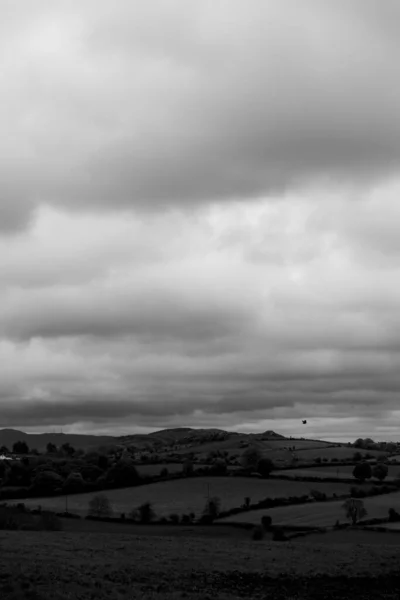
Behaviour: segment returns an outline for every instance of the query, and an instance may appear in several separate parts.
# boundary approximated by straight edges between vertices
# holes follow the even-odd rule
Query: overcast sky
[[[398,0],[153,0],[2,0],[0,10],[0,426],[35,432],[57,430],[117,435],[183,426],[259,432],[271,429],[283,434],[346,441],[369,436],[377,440],[398,439],[400,376],[400,7]]]

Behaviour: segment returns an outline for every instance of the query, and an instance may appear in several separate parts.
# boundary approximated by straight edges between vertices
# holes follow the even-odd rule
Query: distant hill
[[[109,445],[114,443],[118,443],[118,438],[110,436],[102,436],[79,434],[48,433],[40,434],[31,434],[13,429],[2,429],[0,432],[0,446],[6,446],[10,451],[15,442],[20,441],[25,441],[30,449],[36,449],[40,452],[44,451],[49,441],[58,447],[66,443],[68,443],[76,449],[80,448],[84,449],[104,445]]]
[[[214,428],[206,429],[182,428],[175,428],[156,431],[148,434],[135,434],[123,436],[102,436],[83,434],[52,433],[32,434],[13,429],[0,429],[0,446],[5,446],[10,450],[16,441],[25,441],[30,449],[36,449],[41,452],[45,450],[49,441],[59,447],[67,442],[76,449],[97,448],[101,446],[118,445],[135,447],[139,450],[148,448],[159,449],[171,446],[201,445],[214,442],[226,442],[233,439],[262,440],[284,440],[286,437],[272,431],[256,434],[247,434],[232,432]]]

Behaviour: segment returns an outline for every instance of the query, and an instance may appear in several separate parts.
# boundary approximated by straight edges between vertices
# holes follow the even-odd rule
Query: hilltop
[[[134,447],[138,450],[159,450],[166,447],[202,445],[207,443],[224,442],[231,440],[240,441],[249,440],[285,440],[285,437],[271,430],[260,434],[247,434],[232,432],[214,428],[207,429],[181,428],[166,429],[144,434],[134,434],[122,436],[113,436],[65,433],[51,433],[33,434],[10,428],[0,430],[0,445],[11,449],[14,443],[18,441],[25,441],[30,449],[34,448],[42,452],[50,441],[58,447],[67,443],[77,449],[97,448],[103,446],[118,445]]]

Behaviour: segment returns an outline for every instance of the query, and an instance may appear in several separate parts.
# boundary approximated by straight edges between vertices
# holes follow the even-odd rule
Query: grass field
[[[357,544],[398,546],[397,551],[400,551],[400,534],[393,533],[379,532],[364,530],[347,529],[345,530],[331,530],[325,533],[312,533],[303,537],[293,538],[292,543],[315,544],[322,544],[330,546],[337,544]]]
[[[339,477],[352,477],[352,473],[355,465],[332,466],[318,465],[318,466],[301,469],[288,469],[284,471],[284,475],[298,476],[333,477],[337,477],[337,470]],[[392,465],[388,467],[388,475],[384,481],[391,481],[396,478],[400,477],[400,465]],[[374,482],[373,478],[367,481]],[[358,483],[355,478],[355,483]]]
[[[243,504],[245,496],[249,496],[254,503],[267,497],[301,496],[309,493],[311,489],[319,489],[328,495],[349,493],[351,485],[338,483],[299,482],[280,480],[265,480],[236,477],[201,477],[162,482],[136,487],[105,491],[117,515],[128,512],[142,503],[148,501],[152,502],[158,516],[168,516],[172,513],[180,514],[194,512],[198,517],[204,508],[209,485],[210,496],[217,496],[221,498],[222,509],[227,509],[239,506]],[[19,500],[28,506],[35,507],[39,504],[44,508],[60,511],[65,510],[65,496],[60,497]],[[86,514],[89,502],[95,493],[68,495],[68,510],[80,514]]]
[[[313,448],[300,450],[296,453],[299,459],[304,460],[313,460],[318,457],[325,458],[329,460],[333,458],[342,459],[352,458],[357,450],[356,448],[343,446],[341,447],[328,447],[321,449],[315,449]],[[375,457],[384,456],[388,454],[385,452],[372,450],[368,452]],[[365,451],[361,451],[363,455]]]
[[[329,526],[333,526],[336,521],[346,522],[345,513],[342,507],[343,500],[335,502],[319,503],[301,505],[297,505],[258,510],[231,516],[221,520],[223,522],[245,522],[259,524],[263,515],[267,514],[271,516],[273,525],[298,525],[322,527]],[[380,518],[388,516],[388,509],[392,507],[400,511],[400,492],[392,493],[363,499],[364,505],[369,515],[365,518]]]

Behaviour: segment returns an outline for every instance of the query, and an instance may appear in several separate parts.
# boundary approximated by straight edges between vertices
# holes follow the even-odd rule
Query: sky
[[[253,433],[271,430],[287,435],[342,441],[365,437],[381,440],[398,440],[400,377],[400,62],[400,5],[398,0],[134,0],[2,0],[0,11],[0,425],[30,432],[54,431],[119,435],[176,427],[210,427]]]

